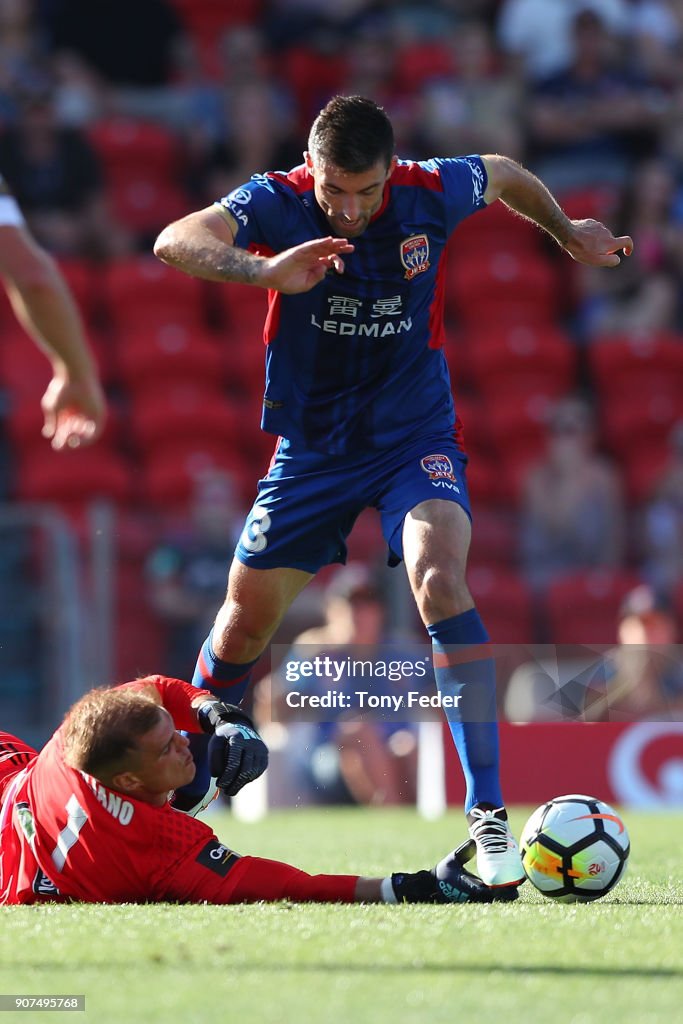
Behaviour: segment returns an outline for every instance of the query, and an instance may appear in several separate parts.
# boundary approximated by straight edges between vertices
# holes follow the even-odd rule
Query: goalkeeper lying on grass
[[[9,733],[0,732],[0,904],[24,904],[44,901],[131,902],[164,901],[227,903],[270,901],[456,903],[515,898],[516,889],[491,890],[463,867],[475,851],[471,841],[447,856],[431,871],[395,874],[383,879],[344,875],[311,875],[281,862],[237,854],[221,843],[207,824],[172,807],[173,790],[193,780],[195,769],[187,738],[177,730],[210,733],[210,764],[219,788],[231,795],[266,770],[268,750],[243,711],[179,680],[151,676],[111,689],[96,689],[86,694],[69,710],[63,723],[40,753]]]

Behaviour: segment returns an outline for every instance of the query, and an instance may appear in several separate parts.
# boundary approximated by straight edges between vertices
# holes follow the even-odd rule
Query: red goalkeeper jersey
[[[0,904],[34,903],[43,900],[71,900],[115,903],[148,901],[231,902],[235,882],[242,872],[233,870],[241,859],[221,843],[208,825],[174,809],[168,801],[162,806],[154,806],[109,789],[87,774],[63,763],[61,730],[57,731],[39,755],[12,779],[5,791],[0,818]],[[159,676],[144,681],[154,683],[178,730],[199,731],[196,712],[190,702],[203,693],[183,682]]]

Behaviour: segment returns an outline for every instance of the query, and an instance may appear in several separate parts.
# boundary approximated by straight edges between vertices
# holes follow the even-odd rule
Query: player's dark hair
[[[309,135],[308,148],[315,159],[322,160],[341,170],[351,174],[364,173],[381,160],[388,168],[394,153],[394,135],[392,125],[384,110],[371,100],[360,96],[335,96],[320,112],[313,124]]]
[[[65,718],[61,731],[65,762],[71,767],[81,770],[107,784],[118,771],[134,770],[137,739],[159,723],[160,705],[156,689],[111,689],[101,688],[90,691],[71,707]]]

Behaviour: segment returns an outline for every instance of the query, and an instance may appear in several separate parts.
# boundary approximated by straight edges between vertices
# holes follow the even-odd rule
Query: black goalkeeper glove
[[[432,869],[409,874],[392,874],[392,885],[398,902],[413,903],[451,903],[509,901],[515,900],[518,896],[517,889],[513,887],[494,889],[486,886],[479,877],[466,870],[464,865],[472,859],[477,848],[473,840],[468,840],[449,854]]]
[[[268,750],[249,716],[237,706],[218,701],[208,701],[200,706],[198,713],[199,722],[204,732],[213,733],[208,746],[208,758],[210,775],[217,780],[218,787],[229,796],[234,796],[245,785],[259,777],[268,767]]]

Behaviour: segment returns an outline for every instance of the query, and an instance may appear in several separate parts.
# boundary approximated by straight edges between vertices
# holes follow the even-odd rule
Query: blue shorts
[[[246,565],[259,569],[294,568],[314,574],[325,565],[346,561],[346,540],[358,516],[365,508],[374,507],[380,512],[382,531],[389,549],[389,565],[396,565],[403,559],[402,532],[404,519],[411,510],[426,500],[441,499],[458,503],[471,518],[465,474],[467,456],[458,446],[453,435],[436,435],[414,440],[393,449],[341,456],[309,451],[298,451],[285,439],[281,439],[266,477],[259,482],[257,498],[249,514],[235,552],[237,558]]]

